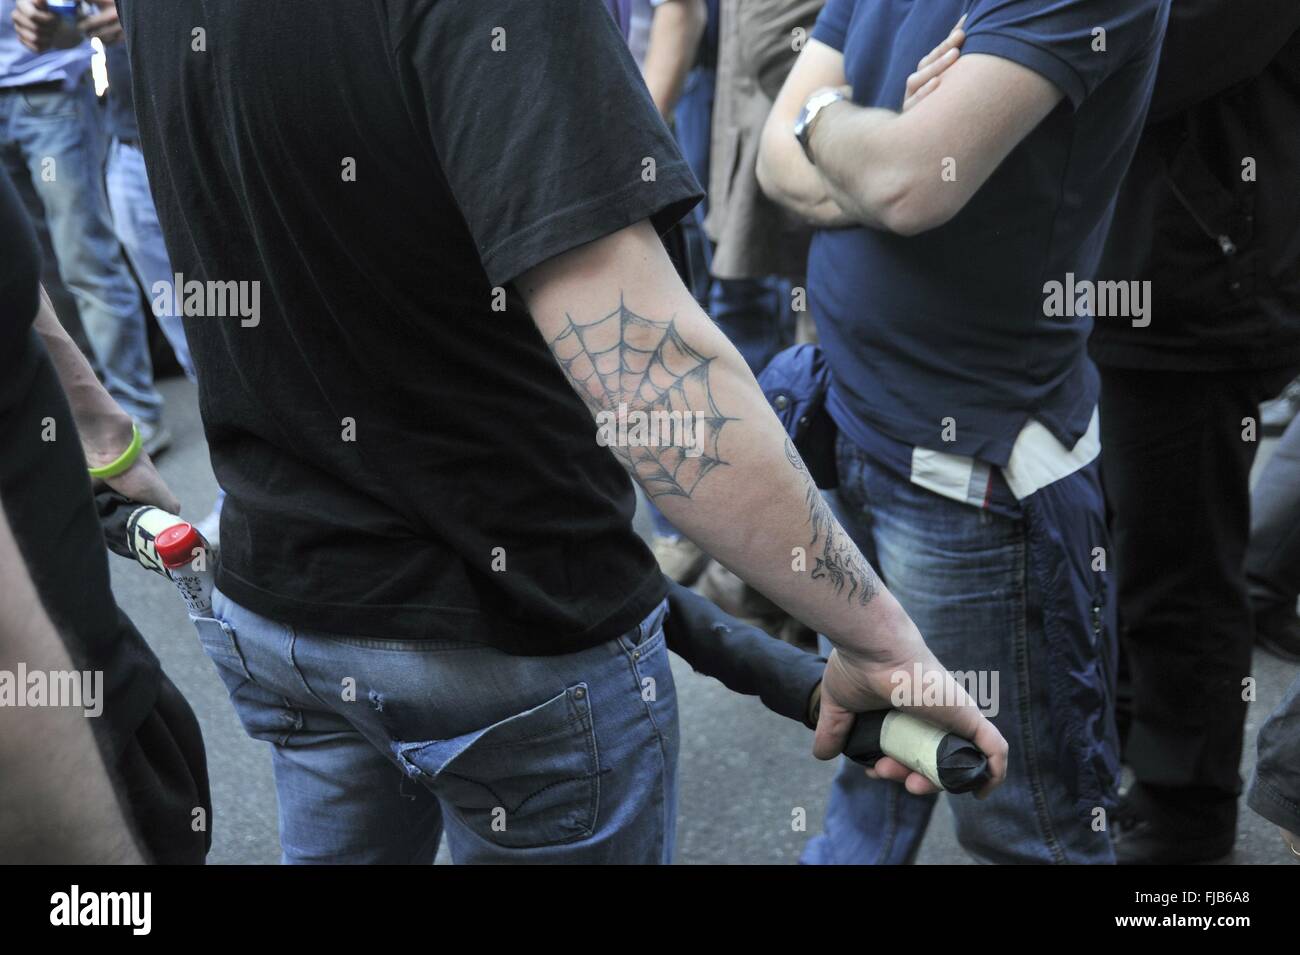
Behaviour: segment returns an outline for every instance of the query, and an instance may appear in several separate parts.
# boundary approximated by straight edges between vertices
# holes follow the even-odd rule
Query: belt
[[[0,87],[0,93],[30,93],[59,92],[65,89],[62,79],[23,85]]]

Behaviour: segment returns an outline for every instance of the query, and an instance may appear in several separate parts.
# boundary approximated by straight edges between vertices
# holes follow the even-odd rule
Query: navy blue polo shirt
[[[1169,10],[1169,0],[829,0],[814,29],[814,38],[844,53],[846,75],[859,105],[900,110],[907,78],[921,58],[941,42],[964,13],[969,13],[963,54],[997,55],[1034,70],[1057,86],[1066,98],[1013,152],[960,213],[944,226],[910,238],[866,228],[818,232],[811,247],[808,276],[810,304],[832,369],[835,413],[848,434],[865,425],[899,441],[1005,465],[1017,436],[1030,417],[1038,420],[1068,449],[1086,432],[1097,398],[1097,375],[1085,352],[1092,319],[1047,317],[1044,288],[1048,282],[1093,279],[1120,185],[1144,125]]]

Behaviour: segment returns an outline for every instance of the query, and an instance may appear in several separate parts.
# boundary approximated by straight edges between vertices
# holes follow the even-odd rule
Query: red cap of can
[[[159,558],[168,569],[174,569],[190,563],[193,559],[195,548],[206,548],[206,542],[200,533],[190,523],[182,522],[168,528],[157,535],[154,542],[155,550]]]

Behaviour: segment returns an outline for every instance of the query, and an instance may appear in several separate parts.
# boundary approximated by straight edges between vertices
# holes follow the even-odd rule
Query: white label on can
[[[922,774],[933,783],[940,786],[937,762],[939,747],[948,731],[907,713],[894,711],[885,716],[880,737],[883,752],[909,768]]]
[[[171,575],[185,602],[189,613],[199,616],[211,616],[212,609],[210,572],[198,572],[186,570],[184,567],[171,570]]]

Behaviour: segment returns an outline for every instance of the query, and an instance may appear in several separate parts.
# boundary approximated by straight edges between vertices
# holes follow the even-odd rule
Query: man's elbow
[[[778,131],[774,127],[774,121],[770,117],[761,134],[755,170],[758,184],[763,195],[773,202],[788,208],[793,204],[794,200],[781,174],[784,158],[781,154],[783,145],[777,142]],[[794,141],[787,131],[785,135]]]
[[[930,179],[904,173],[899,175],[888,177],[874,185],[875,197],[869,202],[878,210],[875,217],[885,231],[905,237],[911,237],[939,228],[953,219],[965,205],[966,198],[957,194],[950,183],[937,183]]]

